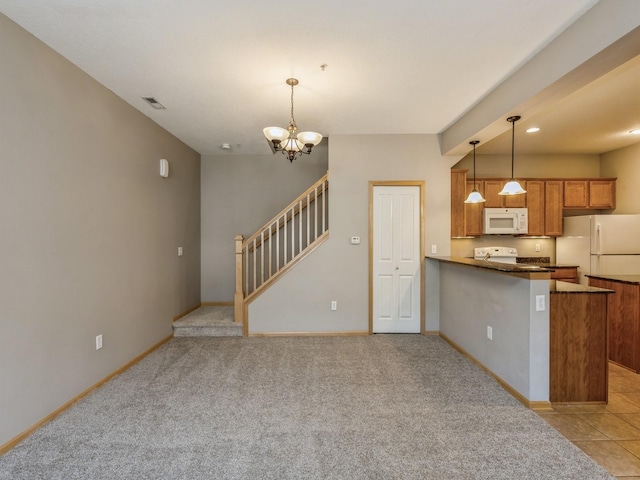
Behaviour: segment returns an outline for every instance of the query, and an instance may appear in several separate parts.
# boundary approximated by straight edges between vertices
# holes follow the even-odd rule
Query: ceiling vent
[[[167,108],[163,105],[153,97],[141,97],[144,101],[148,103],[152,108],[159,110],[165,109]]]

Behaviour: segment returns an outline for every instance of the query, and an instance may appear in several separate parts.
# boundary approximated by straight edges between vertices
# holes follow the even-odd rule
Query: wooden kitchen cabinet
[[[577,267],[573,267],[569,266],[568,267],[552,266],[554,270],[550,275],[551,280],[556,280],[563,281],[571,283],[578,283],[578,278]]]
[[[550,296],[550,315],[549,400],[553,403],[607,403],[608,399],[607,310],[607,297],[613,296],[605,292],[580,293],[556,292],[552,290]]]
[[[569,209],[610,209],[615,208],[615,179],[577,179],[573,180],[564,180],[564,196],[563,207]]]
[[[616,178],[539,179],[518,180],[528,193],[512,196],[500,196],[499,192],[510,179],[490,178],[476,179],[477,189],[487,201],[480,205],[463,204],[472,187],[472,181],[467,178],[468,169],[451,169],[451,237],[478,236],[482,235],[483,208],[529,208],[529,236],[561,236],[563,232],[563,209],[588,209],[601,210],[615,208],[616,196]]]
[[[545,183],[545,216],[545,235],[552,236],[561,236],[563,232],[563,199],[564,183],[560,180],[547,180]]]
[[[614,179],[604,179],[600,180],[589,180],[589,207],[596,209],[611,209],[615,208],[616,202],[615,190],[616,180]]]
[[[483,217],[484,203],[477,203],[473,204],[464,204],[465,216],[465,236],[481,236],[483,232]],[[484,182],[476,180],[475,185],[476,190],[482,195],[484,196]],[[473,180],[467,180],[466,185],[466,196],[468,196],[474,188],[474,184]]]
[[[545,235],[545,182],[540,180],[531,180],[526,182],[526,186],[524,187],[527,191],[526,196],[526,206],[528,210],[528,235],[539,236]]]
[[[601,278],[589,277],[589,285],[616,291],[608,296],[607,312],[609,325],[609,360],[628,368],[640,374],[640,285],[637,281],[630,283]]]
[[[588,208],[589,203],[588,196],[588,180],[566,180],[564,183],[564,197],[563,204],[564,208],[577,209],[583,209]]]
[[[526,206],[526,194],[505,196],[499,195],[506,183],[511,180],[499,179],[484,180],[485,196],[486,202],[484,207],[491,208],[522,208]],[[520,184],[524,186],[525,182],[519,179]]]
[[[485,203],[485,208],[504,208],[504,203],[503,196],[500,196],[499,193],[502,189],[504,184],[503,180],[492,180],[485,180],[484,183],[485,194],[484,194],[486,202]]]
[[[464,169],[451,169],[451,237],[465,237],[465,205],[464,201],[466,198],[465,194],[466,190],[466,174],[468,170]]]

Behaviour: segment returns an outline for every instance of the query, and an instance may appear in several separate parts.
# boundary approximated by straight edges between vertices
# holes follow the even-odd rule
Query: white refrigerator
[[[590,274],[608,275],[617,275],[640,274],[640,214],[612,214],[608,215],[589,215],[564,218],[563,231],[563,236],[556,239],[556,264],[579,265],[579,280],[581,284],[588,285],[588,279],[584,276]]]

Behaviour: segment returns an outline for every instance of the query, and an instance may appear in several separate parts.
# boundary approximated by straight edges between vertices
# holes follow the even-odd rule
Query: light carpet
[[[176,338],[72,407],[0,458],[0,479],[439,479],[610,479],[614,478],[535,414],[520,404],[488,375],[437,337],[415,335],[379,335],[358,337],[213,338]]]

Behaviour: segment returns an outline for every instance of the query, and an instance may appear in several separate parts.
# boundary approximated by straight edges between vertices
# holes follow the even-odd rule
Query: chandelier
[[[286,129],[279,127],[267,127],[262,130],[266,138],[271,144],[274,153],[281,152],[292,162],[295,158],[301,154],[309,154],[314,146],[316,146],[323,138],[321,134],[315,132],[307,131],[298,133],[298,129],[294,117],[294,105],[293,101],[294,93],[294,86],[300,82],[294,78],[290,78],[286,80],[286,84],[291,86],[291,119],[289,125]]]

